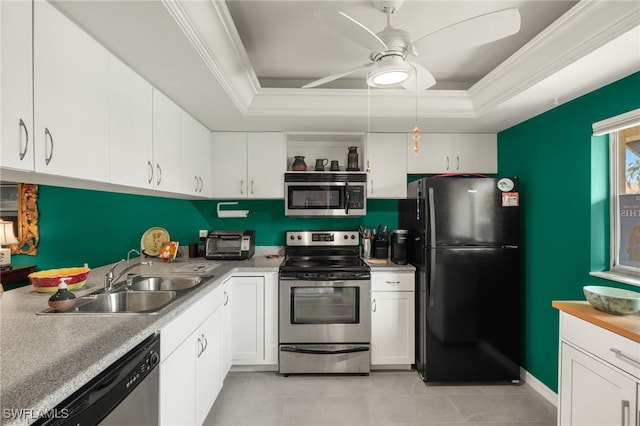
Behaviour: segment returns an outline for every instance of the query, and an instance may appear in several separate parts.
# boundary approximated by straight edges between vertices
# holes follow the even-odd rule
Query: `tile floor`
[[[204,426],[258,425],[329,425],[333,426],[354,425],[447,425],[556,426],[556,408],[526,384],[518,385],[428,386],[423,383],[416,372],[374,372],[367,376],[281,376],[274,372],[249,373],[233,372],[228,374],[221,392],[205,422]]]

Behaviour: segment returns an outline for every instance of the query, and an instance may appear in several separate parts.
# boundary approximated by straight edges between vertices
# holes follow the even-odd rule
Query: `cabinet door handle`
[[[197,353],[197,357],[198,359],[201,355],[203,351],[202,348],[203,348],[202,343],[201,337],[198,337],[197,341],[198,349]]]
[[[640,360],[636,359],[633,357],[624,353],[620,350],[616,348],[610,348],[610,351],[614,353],[622,358],[638,365],[640,365]]]
[[[460,161],[459,156],[456,156],[456,170],[458,171],[460,168]]]
[[[244,180],[242,179],[241,178],[240,185],[240,194],[243,195]]]
[[[387,284],[395,286],[399,285],[400,281],[385,281],[386,283]]]
[[[19,123],[20,128],[24,131],[25,136],[25,140],[24,149],[22,147],[22,138],[20,138],[19,157],[20,160],[23,160],[26,155],[28,149],[29,137],[28,130],[23,120],[21,119],[20,118]]]
[[[376,301],[374,298],[371,303],[371,308],[372,312],[376,312],[377,310],[377,306]]]
[[[45,165],[49,164],[51,160],[53,155],[54,143],[52,136],[48,128],[45,128]],[[49,140],[49,144],[50,148],[48,155],[47,154],[46,142],[47,138]]]
[[[195,192],[199,192],[199,185],[198,176],[194,175],[195,182],[195,186],[194,190]]]
[[[153,180],[153,164],[148,159],[148,184],[151,184]]]
[[[229,297],[227,292],[226,291],[222,292],[224,293],[224,301],[223,306],[227,306],[227,305],[229,301]]]
[[[625,400],[621,400],[621,426],[631,426],[630,423],[630,405],[629,401]]]
[[[205,335],[203,334],[201,334],[202,339],[203,343],[202,353],[204,353],[207,348],[208,344],[208,340],[207,340]]]
[[[158,164],[156,165],[157,171],[157,178],[156,185],[159,186],[161,182],[162,178],[162,170],[160,165]]]
[[[198,192],[200,192],[200,194],[203,190],[203,185],[204,187],[203,180],[200,176],[198,177],[200,184],[200,188]]]
[[[448,155],[446,158],[446,170],[449,170],[450,166],[450,160]]]

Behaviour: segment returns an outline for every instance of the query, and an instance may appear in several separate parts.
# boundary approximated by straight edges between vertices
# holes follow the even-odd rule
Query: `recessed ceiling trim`
[[[259,83],[225,3],[217,1],[201,2],[162,0],[164,5],[194,48],[200,57],[240,112],[246,112],[251,100],[260,88]]]
[[[477,118],[473,106],[466,91],[446,90],[432,90],[426,91],[417,96],[401,89],[371,89],[369,99],[367,99],[367,90],[353,89],[286,89],[262,88],[254,98],[246,114],[252,116],[281,116],[366,117],[369,110],[371,117],[413,117],[416,112],[416,99],[418,103],[418,116],[423,117],[454,118]]]
[[[640,21],[640,2],[582,1],[571,9],[468,90],[469,94],[478,115],[481,116],[566,67],[593,51],[637,26]]]

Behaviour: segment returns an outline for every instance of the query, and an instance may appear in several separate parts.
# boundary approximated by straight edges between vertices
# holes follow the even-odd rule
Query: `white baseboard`
[[[528,372],[523,368],[521,368],[521,376],[528,385],[537,392],[545,399],[556,407],[558,407],[558,395],[539,380],[534,376]]]

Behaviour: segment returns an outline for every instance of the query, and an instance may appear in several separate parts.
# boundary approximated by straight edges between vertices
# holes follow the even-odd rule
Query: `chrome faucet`
[[[146,265],[149,266],[153,265],[153,261],[145,261],[126,266],[118,275],[115,275],[114,271],[116,267],[120,264],[126,260],[122,259],[113,265],[105,275],[104,280],[104,290],[107,292],[111,291],[113,287],[113,283],[123,276],[126,272],[138,266]]]

